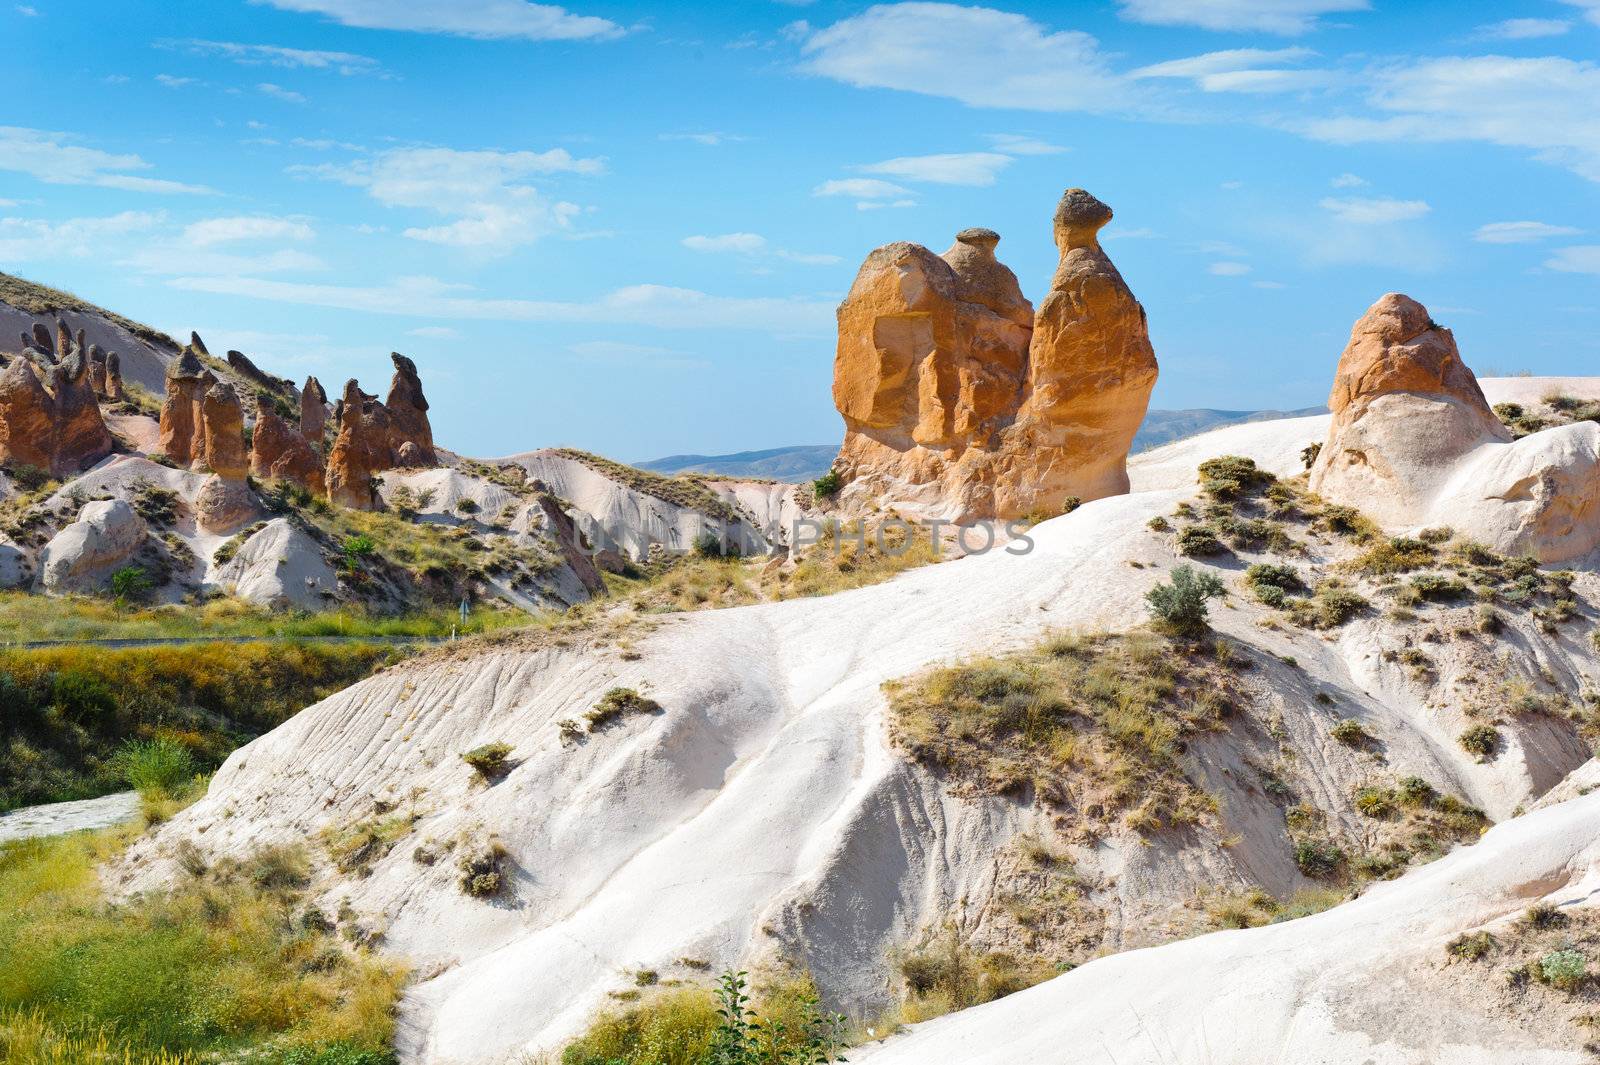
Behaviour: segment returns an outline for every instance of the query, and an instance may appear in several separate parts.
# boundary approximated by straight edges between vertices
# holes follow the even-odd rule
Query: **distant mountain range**
[[[814,480],[827,472],[838,450],[838,444],[797,446],[719,455],[675,455],[634,464],[639,468],[666,475],[685,473],[706,473],[737,477],[761,478],[794,483]],[[1227,425],[1324,414],[1328,408],[1319,406],[1287,411],[1274,410],[1242,411],[1208,409],[1150,410],[1135,437],[1132,450],[1139,452]]]

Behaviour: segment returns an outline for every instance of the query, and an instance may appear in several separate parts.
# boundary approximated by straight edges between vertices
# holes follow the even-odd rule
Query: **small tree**
[[[843,486],[843,482],[839,472],[831,470],[813,482],[814,497],[819,501],[836,495]]]
[[[1196,572],[1191,566],[1181,565],[1172,570],[1171,583],[1157,585],[1146,594],[1148,609],[1160,625],[1176,633],[1191,634],[1205,630],[1208,613],[1206,600],[1224,594],[1225,589],[1220,580],[1211,572]]]
[[[120,604],[143,601],[154,588],[154,582],[141,566],[125,566],[115,571],[111,576],[110,589],[115,600]]]

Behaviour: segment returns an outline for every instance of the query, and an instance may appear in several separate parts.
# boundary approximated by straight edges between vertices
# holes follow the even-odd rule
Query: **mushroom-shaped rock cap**
[[[167,379],[199,379],[205,374],[205,367],[191,349],[185,348],[177,359],[169,363],[166,375]]]
[[[995,247],[1001,239],[999,234],[993,230],[981,227],[972,227],[960,231],[956,236],[957,242],[975,247],[992,253]]]
[[[1054,225],[1057,243],[1061,248],[1087,247],[1095,245],[1097,232],[1112,220],[1113,213],[1110,207],[1082,188],[1070,188],[1065,191],[1054,216]]]

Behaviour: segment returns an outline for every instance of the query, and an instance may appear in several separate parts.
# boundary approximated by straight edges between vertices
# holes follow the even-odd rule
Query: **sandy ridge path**
[[[133,820],[139,813],[140,804],[137,792],[127,791],[92,799],[46,804],[18,809],[0,815],[0,845],[35,838],[54,836],[79,831],[107,828]]]

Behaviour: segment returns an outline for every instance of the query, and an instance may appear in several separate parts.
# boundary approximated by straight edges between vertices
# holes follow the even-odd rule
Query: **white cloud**
[[[480,39],[515,38],[531,40],[575,40],[611,38],[622,34],[623,28],[605,18],[577,15],[559,6],[531,3],[520,0],[407,0],[402,4],[389,0],[251,0],[285,10],[323,14],[344,25],[366,28],[435,32]]]
[[[318,151],[340,150],[359,153],[367,150],[364,146],[349,142],[336,141],[328,138],[321,138],[311,139],[300,137],[290,139],[290,144],[297,147]]]
[[[1600,181],[1600,122],[1593,102],[1600,97],[1600,65],[1557,57],[1523,58],[1483,56],[1438,58],[1398,64],[1368,72],[1374,86],[1366,99],[1384,117],[1346,116],[1283,123],[1288,127],[1319,140],[1342,144],[1367,142],[1475,140],[1536,150],[1539,159],[1567,166],[1591,180]]]
[[[158,42],[158,47],[186,51],[192,54],[219,56],[243,65],[265,65],[290,69],[330,70],[345,75],[383,74],[383,68],[375,58],[339,51],[307,50],[268,45],[189,39]]]
[[[1328,197],[1319,201],[1319,206],[1330,212],[1340,221],[1355,225],[1383,225],[1418,219],[1432,210],[1425,201],[1387,198],[1340,198]]]
[[[245,277],[268,273],[291,273],[312,272],[326,269],[326,264],[314,255],[294,249],[265,250],[253,253],[214,251],[208,248],[192,246],[180,239],[153,242],[139,246],[118,263],[144,273],[168,276],[187,274],[203,274],[215,277]]]
[[[247,240],[282,239],[301,241],[312,239],[314,232],[306,223],[294,220],[257,216],[237,216],[208,219],[188,225],[184,231],[184,240],[194,247],[209,247],[217,244]]]
[[[164,216],[159,213],[128,211],[111,217],[70,219],[57,223],[32,219],[0,218],[0,263],[7,264],[84,258],[101,255],[108,239],[147,231],[159,225]]]
[[[402,278],[381,287],[321,285],[254,278],[185,276],[169,282],[179,289],[241,296],[271,301],[391,315],[449,319],[563,322],[599,324],[625,323],[665,328],[702,328],[825,333],[832,328],[835,302],[802,299],[721,297],[693,290],[648,284],[629,286],[584,303],[484,298],[465,294],[471,287],[448,284],[433,278]]]
[[[151,169],[151,165],[135,154],[113,154],[71,143],[70,134],[17,127],[0,126],[0,170],[25,173],[46,184],[81,185],[135,191],[161,193],[207,194],[213,191],[205,187],[139,176],[125,172]]]
[[[427,326],[408,330],[407,335],[420,338],[447,340],[458,339],[461,335],[458,330],[450,327],[436,326]]]
[[[1251,272],[1251,267],[1247,264],[1234,261],[1219,261],[1210,264],[1207,268],[1207,272],[1213,275],[1227,277],[1242,276]]]
[[[714,236],[690,236],[680,241],[685,248],[704,253],[735,253],[748,256],[768,255],[782,260],[805,265],[831,265],[840,261],[840,257],[828,254],[801,253],[779,248],[772,248],[764,237],[758,234],[741,232]]]
[[[1568,20],[1543,18],[1513,18],[1479,27],[1473,36],[1480,39],[1519,40],[1542,38],[1563,35],[1569,31],[1572,25]]]
[[[1475,241],[1494,244],[1510,244],[1529,243],[1555,237],[1578,235],[1583,231],[1575,227],[1554,225],[1533,221],[1514,221],[1484,224],[1478,228],[1472,237]]]
[[[859,87],[893,89],[955,99],[973,106],[1035,110],[1104,112],[1122,109],[1137,95],[1134,87],[1114,73],[1093,36],[1074,30],[1052,32],[1025,16],[983,7],[965,7],[944,3],[910,2],[875,6],[811,34],[802,44],[803,70]]]
[[[1562,0],[1566,5],[1582,9],[1588,21],[1600,26],[1600,0]]]
[[[38,17],[40,13],[36,8],[28,5],[17,5],[15,9],[17,13],[25,17]]]
[[[1368,0],[1119,0],[1122,16],[1135,21],[1159,25],[1183,25],[1223,31],[1261,31],[1285,35],[1302,34],[1315,28],[1322,14],[1369,10]]]
[[[271,82],[263,82],[256,86],[257,90],[265,95],[285,102],[301,104],[306,102],[306,97],[302,94]]]
[[[932,183],[983,187],[993,185],[999,171],[1010,165],[1015,160],[1010,156],[992,152],[969,152],[900,157],[853,168],[867,173],[881,174],[906,180]]]
[[[1258,280],[1252,282],[1252,287],[1265,290],[1282,290],[1288,287],[1285,283],[1267,280]]]
[[[658,139],[665,141],[686,141],[705,146],[715,147],[727,143],[739,142],[747,139],[741,136],[715,131],[661,133]]]
[[[1367,186],[1369,182],[1365,179],[1352,173],[1347,172],[1339,175],[1330,180],[1330,185],[1334,188],[1354,188]]]
[[[910,190],[883,180],[863,178],[829,180],[815,187],[812,194],[819,197],[836,196],[844,196],[866,200],[879,200],[911,196]]]
[[[685,247],[698,252],[709,253],[735,252],[748,254],[764,250],[768,244],[765,238],[758,234],[750,233],[733,233],[717,236],[692,236],[684,238],[681,243]]]
[[[1166,78],[1190,79],[1205,92],[1264,93],[1297,91],[1335,84],[1337,77],[1332,71],[1286,69],[1271,64],[1294,63],[1316,54],[1307,48],[1293,47],[1273,50],[1247,48],[1218,51],[1143,67],[1130,72],[1129,77],[1137,79]]]
[[[389,150],[372,159],[347,163],[291,168],[291,172],[310,174],[366,189],[369,195],[386,206],[427,209],[455,220],[440,226],[405,228],[403,236],[424,242],[505,252],[549,234],[569,229],[582,208],[564,201],[553,201],[525,181],[531,177],[567,173],[591,175],[605,172],[603,159],[574,157],[564,149],[537,152],[458,151],[439,147]]]
[[[165,87],[174,89],[184,87],[195,83],[196,79],[189,77],[182,77],[170,75],[164,73],[155,75],[153,80]]]
[[[1564,272],[1600,274],[1600,245],[1581,245],[1558,249],[1544,264],[1547,268]]]
[[[1302,46],[1271,50],[1247,48],[1216,51],[1179,59],[1162,62],[1135,69],[1128,74],[1133,78],[1179,78],[1192,79],[1302,60],[1316,54],[1311,50]]]
[[[996,150],[1010,155],[1023,156],[1036,156],[1060,154],[1068,151],[1068,148],[1050,143],[1044,140],[1024,135],[1010,134],[987,134],[986,138]]]

